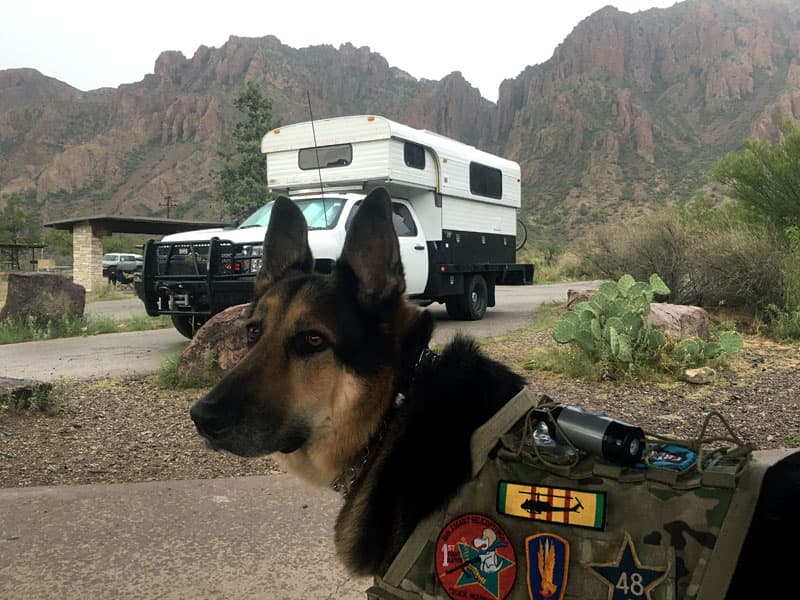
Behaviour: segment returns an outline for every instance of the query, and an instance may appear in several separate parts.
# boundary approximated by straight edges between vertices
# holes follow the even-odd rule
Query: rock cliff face
[[[504,81],[493,123],[491,143],[504,154],[521,162],[527,185],[526,204],[534,221],[565,230],[621,212],[640,209],[643,203],[686,197],[703,184],[709,167],[726,152],[738,150],[743,139],[752,135],[774,140],[781,117],[800,118],[800,53],[798,49],[800,6],[790,1],[687,1],[663,10],[654,9],[631,15],[608,6],[581,22],[546,63],[527,68],[517,79]]]
[[[0,71],[0,193],[20,192],[49,219],[99,212],[147,216],[159,213],[161,199],[168,194],[178,201],[177,215],[184,217],[218,215],[221,208],[213,200],[212,175],[220,145],[225,143],[238,117],[231,101],[249,79],[259,82],[273,101],[273,112],[284,124],[309,119],[308,92],[315,119],[346,114],[378,114],[456,138],[522,163],[524,211],[530,222],[556,232],[578,231],[583,224],[641,208],[649,203],[687,196],[704,182],[707,169],[727,151],[736,150],[746,136],[775,139],[780,118],[800,118],[800,6],[790,0],[688,0],[668,8],[628,14],[609,6],[583,20],[545,63],[529,67],[517,77],[503,82],[496,105],[486,100],[456,71],[440,81],[420,80],[388,64],[383,57],[367,48],[322,46],[294,49],[274,38],[231,38],[220,48],[200,47],[190,59],[175,51],[160,54],[151,73],[139,82],[85,93],[28,69]]]

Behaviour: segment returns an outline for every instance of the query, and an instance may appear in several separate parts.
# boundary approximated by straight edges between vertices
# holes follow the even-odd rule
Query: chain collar
[[[352,488],[368,461],[370,455],[380,444],[395,410],[403,404],[406,398],[406,393],[398,391],[395,396],[393,405],[387,413],[377,432],[369,441],[362,452],[331,482],[330,486],[334,491],[343,493],[344,498],[348,497]],[[410,390],[419,372],[423,368],[433,366],[438,362],[439,355],[429,349],[426,344],[419,353],[406,384],[401,386],[406,392]]]
[[[371,439],[366,446],[361,454],[352,462],[331,482],[330,486],[334,491],[343,493],[344,499],[348,497],[352,488],[362,471],[368,460],[372,450],[378,447],[383,438],[389,420],[388,415],[381,425],[378,431]]]

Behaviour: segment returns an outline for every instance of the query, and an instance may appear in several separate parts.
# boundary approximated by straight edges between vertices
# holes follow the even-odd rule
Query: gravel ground
[[[72,382],[57,391],[67,407],[59,416],[0,410],[0,487],[54,485],[225,477],[273,473],[279,470],[270,459],[244,459],[224,453],[206,451],[187,414],[190,404],[203,394],[203,390],[161,390],[153,377]],[[546,373],[522,371],[522,365],[533,347],[548,343],[548,334],[531,333],[485,344],[486,352],[523,373],[535,394],[547,394],[557,401],[581,406],[591,411],[606,411],[610,416],[642,426],[647,432],[691,437],[697,433],[704,416],[718,410],[743,439],[758,448],[799,447],[800,441],[800,359],[797,346],[782,346],[746,336],[744,349],[714,384],[698,386],[680,382],[665,384],[632,384],[581,382]]]

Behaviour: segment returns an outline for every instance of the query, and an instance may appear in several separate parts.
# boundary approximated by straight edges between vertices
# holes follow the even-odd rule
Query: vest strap
[[[510,400],[490,419],[474,431],[471,437],[472,478],[476,477],[485,464],[491,451],[498,442],[501,436],[510,430],[512,426],[516,423],[535,406],[535,400],[527,386]]]

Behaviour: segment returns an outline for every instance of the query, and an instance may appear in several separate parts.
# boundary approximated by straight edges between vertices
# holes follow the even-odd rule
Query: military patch
[[[625,532],[624,541],[619,550],[615,561],[608,563],[588,563],[583,565],[595,576],[608,586],[608,600],[629,600],[633,598],[648,600],[652,600],[650,592],[667,577],[670,569],[669,563],[664,567],[645,566],[641,564],[629,533]]]
[[[468,598],[476,600],[502,600],[507,597],[514,585],[516,577],[516,559],[514,550],[506,534],[498,524],[484,515],[474,513],[463,515],[453,520],[442,530],[437,539],[435,564],[438,580],[450,598],[457,599]]]
[[[527,581],[528,589],[531,600],[562,600],[566,589],[569,561],[569,542],[565,539],[552,533],[542,533],[526,537]]]
[[[502,514],[545,522],[602,530],[605,526],[606,506],[606,492],[595,492],[566,488],[559,488],[543,486],[535,486],[528,484],[500,481],[498,485],[497,500],[497,511]]]

